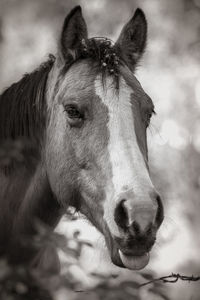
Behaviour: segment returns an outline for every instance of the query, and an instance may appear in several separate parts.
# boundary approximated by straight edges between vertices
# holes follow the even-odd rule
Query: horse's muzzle
[[[148,207],[146,203],[144,205],[135,205],[134,201],[131,203],[132,207],[131,213],[127,210],[131,207],[125,204],[128,200],[124,199],[116,206],[114,217],[115,221],[118,226],[119,230],[119,236],[113,236],[108,227],[104,234],[106,238],[108,247],[110,251],[111,259],[114,264],[118,266],[134,270],[138,270],[144,268],[148,264],[150,255],[149,254],[156,240],[156,235],[159,228],[163,220],[164,216],[164,212],[161,200],[159,196],[160,195],[156,195],[155,208],[150,203]]]

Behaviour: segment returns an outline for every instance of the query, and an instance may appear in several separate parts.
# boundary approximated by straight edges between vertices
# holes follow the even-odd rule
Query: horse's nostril
[[[135,221],[133,221],[133,222],[130,227],[132,228],[130,229],[134,229],[133,230],[136,235],[139,235],[141,230],[140,231],[140,227],[139,224]]]
[[[128,216],[127,211],[125,205],[125,203],[126,199],[122,199],[118,205],[117,206],[115,210],[114,217],[116,223],[120,228],[125,229],[128,227]]]
[[[151,235],[153,231],[154,225],[158,226],[161,224],[163,217],[163,211],[160,198],[158,200],[158,211],[156,211],[154,206],[151,203],[147,205],[146,203],[142,205],[143,204],[135,204],[133,201],[124,199],[120,201],[115,210],[114,217],[115,221],[119,228],[123,229],[124,231],[128,232],[132,235],[136,236]]]
[[[132,199],[126,199],[126,197],[120,200],[116,208],[114,213],[114,217],[115,221],[119,228],[123,229],[124,231],[129,233],[135,236],[152,235],[154,229],[158,229],[162,222],[164,217],[163,207],[162,202],[160,196],[156,193],[154,193],[154,204],[149,201],[149,203],[145,202],[136,204]],[[157,203],[157,208],[155,205],[155,199]]]

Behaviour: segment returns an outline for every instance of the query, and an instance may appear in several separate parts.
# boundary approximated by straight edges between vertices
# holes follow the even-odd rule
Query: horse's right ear
[[[135,12],[134,16],[131,19],[124,27],[116,43],[116,47],[119,48],[120,51],[124,59],[129,66],[131,70],[134,70],[138,62],[143,54],[145,50],[146,43],[147,37],[147,23],[146,18],[144,12],[140,9],[138,8]]]
[[[64,22],[64,23],[61,35],[60,44],[60,49],[59,49],[61,57],[65,59],[66,61],[70,55],[72,59],[76,57],[76,50],[79,46],[81,42],[83,39],[87,39],[87,26],[85,21],[82,15],[82,10],[80,6],[76,6],[67,16]]]

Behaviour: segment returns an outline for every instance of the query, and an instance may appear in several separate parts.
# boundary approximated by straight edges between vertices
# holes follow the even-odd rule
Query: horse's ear
[[[139,8],[135,11],[134,15],[129,21],[123,28],[119,37],[116,43],[116,47],[120,48],[120,51],[123,58],[126,62],[132,71],[133,70],[144,52],[146,44],[147,36],[147,23],[145,15],[143,11]]]
[[[65,60],[70,56],[75,59],[76,54],[76,50],[79,46],[81,42],[83,39],[87,39],[87,26],[85,21],[82,15],[82,10],[80,6],[76,6],[67,16],[64,22],[64,23],[61,35],[60,44],[60,49],[61,55]]]

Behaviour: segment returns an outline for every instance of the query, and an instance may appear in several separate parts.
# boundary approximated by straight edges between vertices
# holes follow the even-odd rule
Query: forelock
[[[120,66],[125,64],[122,58],[118,48],[116,48],[112,41],[106,38],[98,37],[88,39],[83,39],[79,46],[74,50],[69,52],[67,57],[66,62],[62,70],[62,74],[65,75],[73,64],[82,60],[87,60],[91,67],[91,69],[95,69],[96,73],[100,73],[102,77],[102,82],[104,83],[106,77],[111,76],[117,90],[119,88]]]

